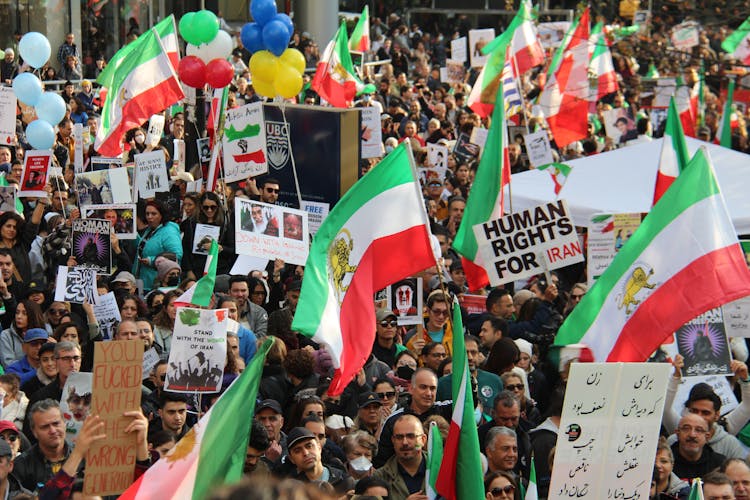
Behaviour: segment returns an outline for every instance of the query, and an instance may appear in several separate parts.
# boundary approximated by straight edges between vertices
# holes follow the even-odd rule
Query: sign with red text
[[[47,183],[48,170],[51,164],[52,152],[48,150],[33,150],[26,153],[22,177],[21,188],[18,194],[19,197],[42,197],[46,196],[45,187]]]
[[[309,238],[308,215],[306,211],[244,199],[235,198],[235,251],[239,254],[261,257],[271,260],[281,259],[288,263],[300,265],[305,265],[309,248]]]

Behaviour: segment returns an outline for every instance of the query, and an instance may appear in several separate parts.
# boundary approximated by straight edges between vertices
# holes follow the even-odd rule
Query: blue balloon
[[[280,13],[275,16],[275,20],[278,20],[285,24],[288,29],[290,40],[294,33],[294,25],[292,20],[286,13]]]
[[[65,117],[66,109],[66,104],[62,97],[57,93],[48,91],[43,93],[37,101],[35,108],[36,113],[38,118],[53,126],[57,125]]]
[[[55,133],[52,125],[41,119],[37,119],[29,124],[26,130],[26,137],[29,144],[35,149],[44,150],[51,149],[55,141]]]
[[[263,40],[263,29],[256,23],[246,23],[242,28],[240,38],[243,45],[246,49],[252,53],[254,53],[264,49]]]
[[[254,21],[262,26],[272,20],[277,13],[277,9],[275,0],[251,0],[250,12]]]
[[[51,49],[48,39],[43,34],[36,32],[29,32],[24,35],[19,42],[19,51],[20,55],[24,61],[34,68],[41,68],[50,59]]]
[[[272,20],[265,25],[263,29],[263,42],[266,49],[278,57],[284,52],[288,46],[290,38],[289,32],[283,22],[278,20]]]
[[[34,106],[43,93],[42,86],[40,79],[32,73],[26,72],[20,74],[13,79],[12,86],[14,92],[19,101],[29,106]]]

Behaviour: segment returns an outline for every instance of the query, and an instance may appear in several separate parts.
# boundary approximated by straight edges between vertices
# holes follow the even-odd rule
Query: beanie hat
[[[154,265],[157,270],[157,279],[161,281],[171,270],[176,269],[181,270],[179,264],[165,257],[162,256],[155,258]]]

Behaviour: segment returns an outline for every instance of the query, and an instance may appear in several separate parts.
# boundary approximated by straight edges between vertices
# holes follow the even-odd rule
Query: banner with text
[[[245,199],[235,198],[235,251],[239,254],[262,257],[272,260],[279,258],[290,264],[305,265],[309,249],[308,212]]]
[[[266,134],[262,103],[256,102],[226,111],[224,134],[222,139],[224,176],[226,182],[243,181],[249,177],[258,175],[268,172],[267,154],[274,154],[273,150],[266,152]]]

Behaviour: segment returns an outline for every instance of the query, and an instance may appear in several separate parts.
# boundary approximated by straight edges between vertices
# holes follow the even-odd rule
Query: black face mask
[[[415,371],[415,369],[409,366],[401,366],[396,369],[396,373],[399,378],[407,380],[410,380]]]
[[[174,287],[178,286],[180,282],[180,278],[179,275],[172,275],[174,276],[170,276],[167,282],[167,286]]]
[[[342,407],[341,405],[335,402],[331,401],[326,401],[325,403],[324,414],[326,417],[339,414],[339,415],[343,414]]]

